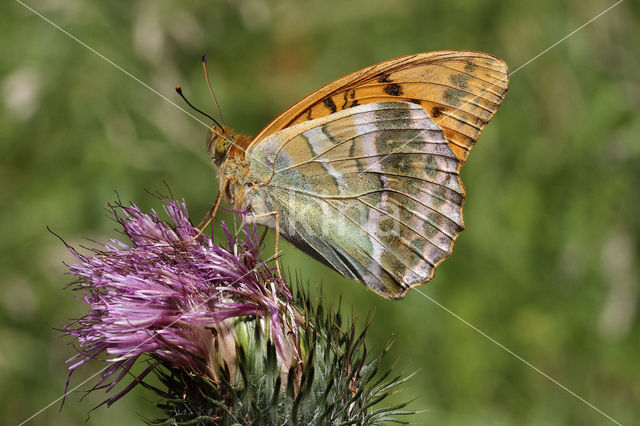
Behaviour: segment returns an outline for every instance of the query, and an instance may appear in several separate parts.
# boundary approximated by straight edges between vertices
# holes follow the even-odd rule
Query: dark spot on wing
[[[443,107],[435,106],[437,107],[433,107],[431,111],[432,118],[437,118],[441,116],[444,109]]]
[[[389,78],[389,75],[384,74],[379,77],[378,82],[383,83],[387,83],[391,81]]]
[[[384,92],[392,96],[398,96],[402,94],[402,90],[401,86],[395,83],[387,84],[384,88]]]
[[[344,102],[341,107],[340,109],[343,110],[346,108],[347,108],[348,101],[347,97],[348,95],[348,91],[345,91],[343,95],[343,98]]]
[[[424,169],[427,175],[435,179],[438,174],[438,164],[436,160],[433,156],[428,156],[425,158],[424,165]],[[445,174],[446,178],[445,179],[451,178],[449,174]]]
[[[462,100],[466,95],[466,93],[456,89],[451,88],[447,88],[443,94],[443,99],[449,104],[453,106],[460,106]]]
[[[349,106],[350,108],[355,106],[359,105],[359,103],[357,99],[353,100]]]
[[[337,108],[332,98],[330,97],[323,99],[323,101],[324,105],[329,109],[331,110],[331,113],[335,113],[337,110]]]
[[[350,98],[353,99],[355,98],[355,93],[356,93],[355,89],[352,89],[350,93]]]
[[[420,106],[422,101],[419,99],[409,99],[409,101]]]
[[[466,74],[454,74],[449,77],[449,81],[454,85],[462,89],[468,89],[468,82],[470,78],[470,76]]]
[[[395,223],[393,219],[387,216],[385,216],[379,221],[378,225],[379,229],[383,234],[387,234],[391,232],[393,230]]]
[[[311,120],[311,116],[312,110],[311,108],[308,108],[306,113],[307,117],[307,120]]]

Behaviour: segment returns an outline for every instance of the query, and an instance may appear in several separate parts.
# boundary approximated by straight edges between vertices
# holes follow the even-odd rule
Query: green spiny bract
[[[404,424],[398,417],[415,413],[404,409],[406,403],[390,406],[380,405],[394,388],[407,379],[399,376],[391,378],[391,371],[380,372],[381,361],[389,346],[375,356],[368,356],[364,341],[366,327],[358,334],[353,321],[343,321],[338,308],[325,311],[319,302],[315,303],[302,290],[296,295],[295,305],[301,312],[305,322],[300,328],[301,334],[302,365],[291,367],[284,377],[278,366],[277,350],[265,330],[269,323],[249,316],[235,321],[236,358],[235,374],[232,378],[227,365],[220,367],[222,372],[217,383],[204,377],[189,374],[183,369],[172,368],[166,364],[156,370],[165,390],[152,387],[163,399],[158,404],[167,417],[149,423],[171,425],[202,424],[225,425],[243,424],[270,425],[307,425],[346,424],[371,425],[391,421]]]

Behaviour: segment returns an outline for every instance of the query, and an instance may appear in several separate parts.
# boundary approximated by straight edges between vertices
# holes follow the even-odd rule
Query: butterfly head
[[[242,134],[236,134],[226,126],[220,127],[214,124],[210,129],[208,135],[208,151],[211,159],[218,168],[228,157],[234,157],[238,159],[244,158],[244,153],[251,142],[251,138]]]
[[[214,124],[211,127],[208,134],[208,150],[211,160],[219,167],[225,159],[230,149],[234,143],[234,136],[232,130],[225,127],[221,128]]]
[[[182,88],[179,84],[175,90],[191,108],[213,121],[208,133],[208,151],[213,162],[218,166],[220,166],[226,157],[232,146],[235,145],[233,132],[225,126],[221,125],[215,118],[191,104],[182,92]],[[203,65],[206,61],[206,57],[203,56]],[[205,68],[205,76],[206,74],[206,66]]]

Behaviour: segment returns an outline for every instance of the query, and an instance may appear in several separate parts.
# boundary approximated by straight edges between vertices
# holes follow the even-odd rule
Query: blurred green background
[[[504,103],[480,139],[462,173],[468,196],[465,207],[466,229],[434,280],[421,290],[620,422],[629,425],[640,417],[640,326],[639,315],[640,189],[640,7],[628,0],[514,74]],[[118,236],[104,208],[116,195],[150,210],[161,205],[144,190],[162,190],[164,179],[176,195],[185,198],[196,221],[204,215],[217,192],[215,174],[205,151],[206,128],[15,1],[4,1],[0,7],[0,141],[0,415],[8,425],[22,422],[62,394],[66,378],[65,360],[74,354],[70,339],[61,339],[54,329],[87,310],[64,285],[71,280],[62,262],[74,261],[57,239],[45,230],[47,225],[73,245]],[[247,0],[173,2],[145,0],[125,1],[29,0],[29,5],[165,96],[182,105],[173,88],[179,82],[192,102],[213,112],[200,65],[200,53],[207,52],[213,83],[227,122],[238,131],[253,134],[293,102],[330,81],[368,65],[405,54],[444,49],[480,50],[505,58],[512,71],[614,3],[602,0],[446,1],[345,1]],[[413,417],[414,424],[534,425],[611,424],[607,419],[415,291],[398,303],[381,298],[285,245],[283,263],[320,285],[326,298],[342,295],[345,308],[363,321],[369,311],[376,310],[368,338],[371,350],[380,349],[391,336],[398,336],[387,362],[406,372],[418,371],[395,400],[416,398],[411,407],[424,412]],[[155,396],[140,389],[108,409],[103,407],[91,413],[89,424],[131,424],[156,413],[149,403]],[[71,395],[61,413],[57,402],[27,424],[84,424],[88,411],[105,398],[98,392],[80,401],[80,394]],[[76,385],[101,367],[97,362],[72,377]]]

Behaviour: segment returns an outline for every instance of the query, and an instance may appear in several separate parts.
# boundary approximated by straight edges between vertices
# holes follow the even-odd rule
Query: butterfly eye
[[[231,145],[231,141],[215,133],[213,137],[214,149],[215,149],[214,156],[214,163],[218,166],[220,166],[226,157],[228,151]]]

